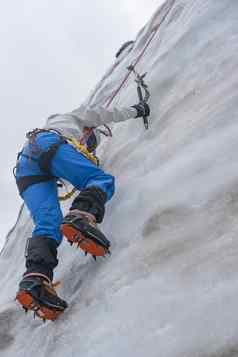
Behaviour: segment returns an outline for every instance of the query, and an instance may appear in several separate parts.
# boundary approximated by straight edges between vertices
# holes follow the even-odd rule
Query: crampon
[[[110,247],[110,242],[105,236],[96,226],[96,224],[92,224],[85,216],[81,216],[75,215],[72,210],[72,214],[70,213],[66,216],[62,225],[61,224],[61,229],[63,234],[71,245],[75,244],[82,249],[86,253],[84,255],[91,254],[96,261],[96,257],[100,257],[100,256],[104,257],[108,254],[111,254],[109,249]]]
[[[28,276],[24,277],[19,286],[19,289],[16,296],[16,299],[21,305],[27,314],[29,310],[34,312],[34,319],[36,315],[45,322],[47,320],[55,321],[64,311],[67,307],[67,303],[63,300],[58,297],[54,288],[58,283],[53,284],[48,282],[40,277],[34,274],[29,274]]]

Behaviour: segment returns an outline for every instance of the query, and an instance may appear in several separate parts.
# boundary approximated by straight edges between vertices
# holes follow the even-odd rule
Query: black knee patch
[[[95,216],[97,223],[101,223],[103,220],[105,212],[105,205],[107,198],[107,196],[105,192],[104,192],[100,189],[96,187],[91,187],[89,188],[81,191],[79,195],[77,196],[73,202],[71,207],[70,210],[78,209],[92,214]]]
[[[53,269],[57,266],[58,262],[57,257],[57,248],[58,244],[55,240],[50,238],[39,236],[40,237],[35,237],[28,239],[26,247],[25,255],[26,259],[26,266],[27,270],[24,274],[35,273],[40,273],[46,275],[51,281],[53,278]]]

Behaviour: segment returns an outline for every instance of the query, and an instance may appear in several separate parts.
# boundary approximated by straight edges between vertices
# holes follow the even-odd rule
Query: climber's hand
[[[137,104],[132,106],[135,110],[136,108],[137,113],[136,118],[142,117],[146,117],[150,115],[150,108],[148,104],[146,102],[142,101]]]

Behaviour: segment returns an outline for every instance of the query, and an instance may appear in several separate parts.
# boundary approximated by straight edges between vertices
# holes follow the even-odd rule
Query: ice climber
[[[77,243],[85,253],[91,253],[94,257],[103,256],[109,252],[110,243],[96,225],[103,221],[106,202],[111,199],[114,193],[114,177],[101,169],[96,163],[95,152],[100,140],[100,131],[99,126],[114,122],[120,122],[133,118],[137,118],[150,115],[149,105],[143,101],[138,104],[125,108],[108,110],[101,107],[94,109],[87,109],[82,106],[72,112],[61,115],[59,114],[49,117],[43,129],[36,129],[26,135],[28,139],[18,157],[15,173],[16,180],[19,192],[30,212],[34,223],[32,237],[28,239],[25,252],[26,262],[26,270],[20,283],[16,298],[26,311],[31,309],[43,320],[55,320],[58,316],[67,307],[67,303],[57,295],[53,282],[53,270],[58,265],[57,254],[57,249],[62,240],[62,235],[71,243]],[[63,218],[58,197],[57,182],[60,178],[70,182],[80,192],[73,201],[70,209],[67,215]],[[83,145],[77,145],[79,138],[83,139]]]

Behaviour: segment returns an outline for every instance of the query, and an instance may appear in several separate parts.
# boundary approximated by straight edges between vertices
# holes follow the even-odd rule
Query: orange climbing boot
[[[97,225],[96,220],[93,214],[83,211],[76,209],[70,211],[65,217],[63,223],[61,227],[63,234],[71,245],[75,243],[85,252],[85,256],[88,253],[92,255],[96,261],[96,257],[103,256],[110,253],[110,243],[103,233],[98,229]]]
[[[16,300],[20,303],[25,311],[26,313],[29,309],[34,312],[34,317],[37,316],[43,320],[43,321],[48,320],[54,321],[62,314],[67,307],[67,303],[58,296],[55,290],[56,284],[52,284],[50,280],[46,275],[39,273],[30,273],[25,275],[19,285],[19,289],[16,296]]]

